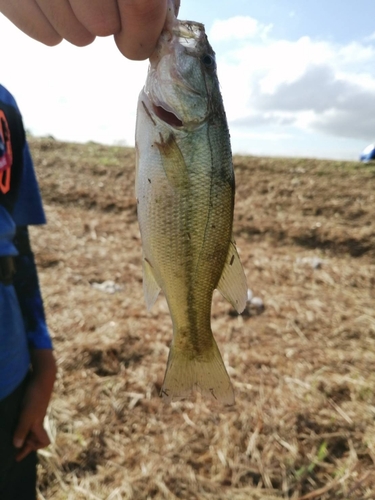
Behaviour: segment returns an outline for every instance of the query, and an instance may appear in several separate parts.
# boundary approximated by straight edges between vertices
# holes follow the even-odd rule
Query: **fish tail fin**
[[[233,389],[227,372],[219,350],[213,336],[212,339],[212,348],[206,353],[198,355],[186,354],[186,351],[177,348],[172,344],[169,355],[164,381],[161,390],[160,395],[165,401],[169,402],[174,399],[179,399],[188,397],[195,388],[204,395],[212,398],[225,405],[233,405],[235,402]]]

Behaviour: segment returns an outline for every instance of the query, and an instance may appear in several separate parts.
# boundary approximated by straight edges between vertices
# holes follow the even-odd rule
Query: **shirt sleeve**
[[[14,97],[0,84],[0,110],[2,109],[5,114],[5,120],[10,134],[12,153],[12,160],[9,191],[2,195],[3,201],[0,196],[0,201],[4,207],[8,210],[17,226],[40,224],[44,224],[46,221],[38,184],[28,144],[25,135],[22,117]]]
[[[16,273],[14,277],[13,283],[19,303],[25,326],[26,333],[30,349],[52,349],[52,343],[46,322],[42,298],[40,290],[36,267],[33,254],[30,246],[27,227],[22,226],[17,228],[15,244],[19,254],[16,258]]]

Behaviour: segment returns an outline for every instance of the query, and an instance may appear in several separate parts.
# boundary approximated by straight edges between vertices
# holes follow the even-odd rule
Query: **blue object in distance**
[[[371,144],[365,148],[362,152],[360,156],[360,161],[365,162],[365,163],[370,161],[375,160],[375,144]]]

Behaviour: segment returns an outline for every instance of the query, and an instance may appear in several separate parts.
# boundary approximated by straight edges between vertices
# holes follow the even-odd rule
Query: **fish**
[[[137,210],[142,246],[143,288],[147,310],[152,309],[161,289],[166,298],[173,325],[173,335],[160,396],[167,401],[189,397],[194,390],[225,405],[233,405],[235,401],[233,387],[211,329],[211,307],[214,289],[218,289],[240,314],[246,306],[248,286],[232,234],[235,191],[235,183],[229,132],[217,74],[215,54],[208,40],[203,24],[192,21],[181,21],[174,17],[165,28],[160,37],[155,51],[150,58],[147,78],[138,100],[136,127],[136,188]]]

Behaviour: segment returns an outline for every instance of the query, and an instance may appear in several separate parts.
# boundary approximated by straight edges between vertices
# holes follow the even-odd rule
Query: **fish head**
[[[152,107],[150,111],[158,118],[173,127],[187,129],[195,128],[206,122],[210,117],[218,113],[224,114],[216,71],[215,54],[208,41],[203,24],[176,20],[162,32],[156,49],[150,58],[149,71],[144,90]]]

